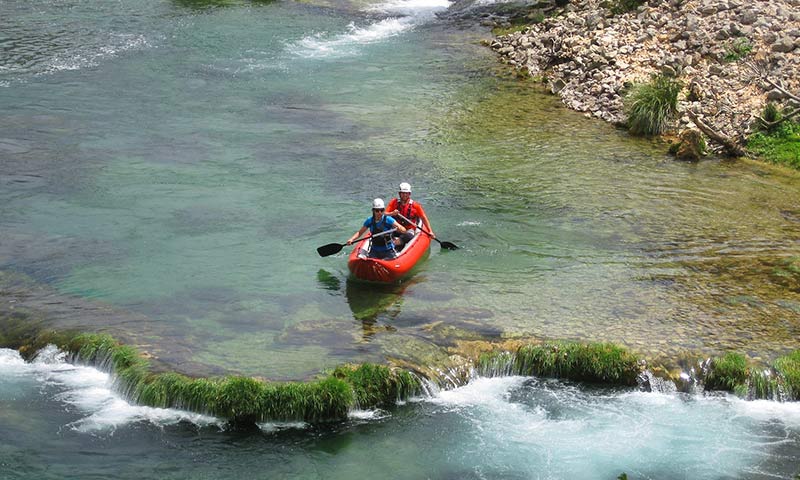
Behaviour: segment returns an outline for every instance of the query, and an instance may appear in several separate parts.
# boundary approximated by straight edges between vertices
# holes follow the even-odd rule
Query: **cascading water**
[[[121,479],[139,473],[144,477],[173,469],[198,475],[222,471],[250,471],[258,465],[262,474],[281,475],[288,460],[295,475],[304,476],[323,468],[327,478],[346,478],[361,474],[378,475],[392,464],[404,465],[393,478],[419,478],[419,474],[440,478],[614,478],[625,472],[629,478],[788,478],[800,459],[800,404],[742,400],[730,396],[636,391],[632,389],[586,387],[569,382],[510,376],[476,377],[466,385],[451,390],[428,386],[426,395],[389,411],[353,411],[349,421],[332,429],[300,423],[266,423],[258,426],[262,434],[243,441],[236,432],[226,432],[220,420],[170,409],[155,409],[130,405],[110,390],[111,378],[98,370],[64,363],[64,355],[49,347],[31,363],[25,363],[14,350],[0,350],[0,381],[5,387],[0,394],[0,437],[21,428],[14,444],[0,447],[14,478],[39,478],[45,466],[29,465],[23,470],[19,454],[35,442],[41,455],[56,457],[48,467],[50,472],[68,472],[78,463],[84,476],[114,467]],[[63,441],[84,444],[90,437],[95,439],[68,458],[56,455]],[[152,460],[150,465],[121,460],[131,448]],[[57,439],[37,441],[51,431],[60,431]],[[336,456],[315,454],[319,449],[337,451]],[[215,459],[213,463],[191,461],[209,455]],[[91,464],[83,464],[83,457],[94,458]],[[364,463],[365,450],[373,460]]]

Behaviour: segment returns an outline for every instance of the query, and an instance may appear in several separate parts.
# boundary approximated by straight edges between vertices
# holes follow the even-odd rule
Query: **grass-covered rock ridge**
[[[519,375],[558,378],[595,384],[625,386],[644,385],[647,361],[638,357],[623,347],[608,343],[589,343],[550,341],[539,344],[520,346],[516,351],[496,350],[482,353],[476,361],[476,367],[479,373],[486,376]],[[696,367],[691,367],[691,383],[699,385],[706,391],[728,391],[747,399],[766,399],[784,401],[800,401],[800,349],[775,359],[771,366],[755,364],[739,353],[729,352],[721,356],[697,362]],[[686,381],[681,372],[667,373],[663,368],[653,368],[664,380],[674,382],[678,390],[686,389]]]
[[[115,380],[115,387],[125,398],[137,404],[160,408],[176,408],[223,418],[234,424],[252,424],[270,421],[302,421],[313,423],[345,420],[350,410],[388,407],[422,392],[421,378],[407,370],[374,364],[342,365],[309,382],[273,382],[242,376],[195,378],[173,372],[155,372],[147,358],[130,345],[124,345],[108,334],[61,332],[24,327],[17,323],[17,329],[0,331],[0,346],[17,348],[29,360],[45,345],[52,344],[68,353],[72,362],[91,365],[110,372]],[[511,350],[500,345],[483,342],[482,353],[467,354],[479,375],[488,376],[518,375],[556,378],[612,386],[648,388],[646,373],[674,382],[679,390],[685,390],[685,375],[660,368],[648,369],[648,362],[621,346],[610,343],[588,343],[561,341],[530,343],[519,340]],[[800,349],[778,358],[769,366],[753,363],[741,354],[731,352],[690,366],[692,381],[706,390],[728,391],[747,399],[800,400]]]
[[[224,418],[235,424],[250,424],[269,421],[303,421],[313,423],[344,420],[351,409],[364,408],[388,407],[417,393],[420,387],[418,378],[408,372],[381,365],[368,364],[340,366],[330,373],[310,382],[271,382],[243,376],[230,376],[218,378],[193,378],[172,372],[156,373],[151,370],[149,362],[132,347],[120,343],[108,334],[83,334],[72,336],[48,336],[57,346],[71,355],[72,361],[96,366],[113,373],[118,390],[129,400],[141,405],[163,408],[177,408]]]

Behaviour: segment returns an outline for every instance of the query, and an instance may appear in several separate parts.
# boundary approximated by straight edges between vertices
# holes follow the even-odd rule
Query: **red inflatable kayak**
[[[384,259],[370,258],[363,253],[369,251],[371,240],[368,238],[358,243],[349,256],[348,266],[353,275],[359,279],[372,282],[391,283],[399,280],[406,276],[419,260],[427,254],[430,244],[430,237],[418,228],[412,240],[408,242],[395,259]]]

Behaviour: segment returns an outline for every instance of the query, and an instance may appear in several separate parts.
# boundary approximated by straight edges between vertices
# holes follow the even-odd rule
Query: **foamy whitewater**
[[[0,384],[4,384],[15,378],[32,377],[44,386],[51,387],[57,392],[54,399],[77,409],[83,417],[71,423],[68,427],[83,432],[112,431],[121,425],[138,422],[148,422],[162,426],[187,421],[200,426],[218,425],[222,426],[223,422],[217,418],[174,409],[155,408],[132,405],[112,390],[112,379],[110,375],[91,367],[71,365],[65,361],[65,354],[53,346],[48,346],[39,353],[33,362],[27,364],[15,350],[0,349]]]
[[[358,25],[354,22],[349,24],[347,33],[336,34],[332,35],[328,32],[316,33],[305,37],[296,43],[289,46],[289,50],[295,54],[305,58],[332,58],[356,55],[364,45],[375,43],[400,34],[417,26],[431,21],[437,12],[447,9],[452,2],[445,0],[403,0],[374,5],[366,11],[372,15],[388,17],[375,22],[364,25]]]
[[[0,349],[0,384],[16,379],[32,379],[44,386],[54,388],[57,392],[54,399],[68,406],[76,407],[83,417],[66,426],[80,432],[92,432],[111,431],[123,425],[139,422],[149,422],[160,427],[184,421],[200,426],[216,426],[222,428],[226,422],[219,418],[175,409],[167,409],[133,405],[113,391],[113,378],[109,374],[88,366],[74,365],[66,362],[66,354],[51,345],[42,350],[31,363],[25,362],[16,350]],[[290,429],[306,429],[309,425],[303,422],[265,422],[258,425],[262,431],[269,433]],[[379,420],[391,416],[383,410],[354,410],[348,415],[352,420],[361,421]]]
[[[470,430],[477,432],[475,452],[492,449],[484,462],[518,464],[524,457],[529,465],[548,465],[556,476],[564,478],[599,478],[597,473],[609,468],[623,469],[633,478],[632,473],[673,472],[677,462],[687,473],[687,478],[739,478],[754,475],[774,476],[775,465],[790,464],[798,460],[792,456],[785,457],[781,447],[796,448],[800,431],[800,404],[765,401],[745,401],[730,395],[711,396],[655,393],[606,389],[591,391],[558,381],[517,377],[478,378],[465,387],[443,392],[429,401],[449,412],[463,416],[471,425]]]
[[[475,378],[466,386],[449,390],[431,389],[430,394],[400,408],[409,409],[396,420],[395,414],[381,410],[351,411],[349,429],[357,429],[358,424],[396,422],[401,425],[407,413],[445,429],[458,449],[450,452],[450,460],[471,469],[502,472],[510,468],[524,475],[559,478],[613,478],[624,471],[634,478],[665,478],[679,465],[687,478],[782,478],[787,466],[796,465],[800,431],[800,404],[744,400],[728,395],[701,395],[649,393],[626,389],[598,389],[565,382],[524,377]],[[67,364],[63,353],[49,346],[32,363],[26,363],[15,350],[0,349],[0,383],[11,389],[37,390],[79,417],[63,427],[85,434],[111,433],[122,426],[144,421],[161,427],[182,422],[223,429],[223,420],[173,409],[160,409],[132,405],[113,391],[111,376],[94,368]],[[268,422],[258,425],[263,433],[273,435],[285,430],[308,430],[310,426],[302,422]]]

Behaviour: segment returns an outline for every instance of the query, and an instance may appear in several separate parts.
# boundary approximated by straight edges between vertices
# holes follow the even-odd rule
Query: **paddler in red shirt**
[[[411,187],[409,183],[404,182],[399,185],[399,198],[393,198],[388,205],[386,209],[386,215],[394,216],[404,226],[409,229],[416,228],[418,219],[422,219],[424,229],[429,234],[431,238],[435,238],[434,232],[422,206],[411,199]],[[397,237],[399,241],[398,246],[402,245],[410,241],[413,237],[413,232],[409,231]],[[400,215],[413,222],[413,225],[405,221]]]

